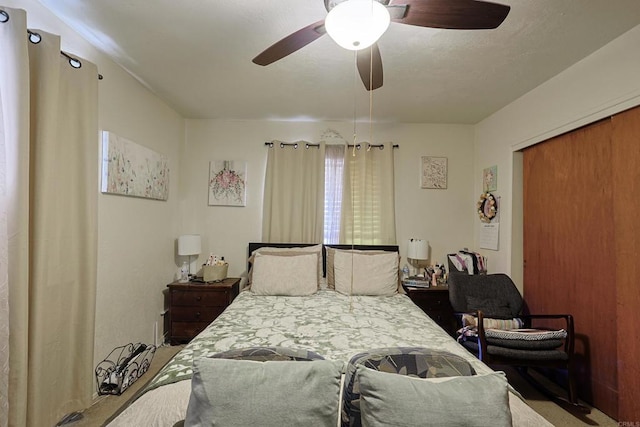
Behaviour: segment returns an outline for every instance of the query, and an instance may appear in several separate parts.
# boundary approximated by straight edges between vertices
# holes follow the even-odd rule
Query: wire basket
[[[99,395],[120,395],[132,384],[148,370],[156,350],[155,345],[146,345],[142,343],[134,344],[130,343],[116,348],[102,361],[98,365],[95,370],[97,386],[97,391]]]

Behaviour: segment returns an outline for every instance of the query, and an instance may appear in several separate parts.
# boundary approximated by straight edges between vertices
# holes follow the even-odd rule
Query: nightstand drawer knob
[[[196,295],[196,301],[200,301],[202,300],[202,296],[198,295],[197,297]]]
[[[196,318],[200,318],[201,314],[200,312],[196,312],[195,315]]]

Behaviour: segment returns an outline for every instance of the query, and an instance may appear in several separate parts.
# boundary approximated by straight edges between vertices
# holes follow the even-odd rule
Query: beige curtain
[[[340,239],[343,244],[396,244],[394,193],[394,171],[393,148],[392,143],[382,144],[384,148],[374,147],[369,148],[368,144],[363,143],[359,149],[348,148],[345,153],[345,177],[342,206]]]
[[[87,407],[93,394],[93,348],[96,281],[98,160],[97,95],[97,68],[81,58],[82,68],[73,68],[61,54],[59,37],[39,31],[42,40],[36,44],[28,42],[25,11],[3,8],[11,18],[0,25],[3,59],[0,74],[6,183],[7,231],[0,229],[0,238],[7,247],[9,334],[9,426],[53,426],[64,414]]]
[[[324,201],[324,160],[325,144],[321,143],[319,147],[311,146],[306,149],[306,143],[302,141],[297,143],[297,149],[291,144],[284,143],[282,147],[280,141],[274,141],[268,152],[263,209],[262,238],[264,242],[322,243],[323,239]]]

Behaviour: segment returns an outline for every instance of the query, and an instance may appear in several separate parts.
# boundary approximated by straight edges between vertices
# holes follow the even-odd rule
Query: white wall
[[[238,276],[245,271],[247,241],[260,240],[263,182],[267,151],[262,142],[273,139],[318,141],[325,130],[333,129],[350,139],[352,132],[352,123],[279,122],[192,120],[186,121],[138,82],[47,11],[35,0],[4,0],[3,4],[27,10],[29,26],[61,35],[63,49],[91,60],[105,77],[99,84],[99,128],[108,130],[168,156],[171,170],[170,198],[166,202],[107,195],[99,195],[99,231],[95,360],[97,364],[114,347],[133,341],[154,342],[153,327],[157,320],[161,328],[162,292],[172,279],[180,261],[175,255],[175,239],[181,233],[202,233],[203,253],[214,252],[225,256],[230,263],[229,275]],[[464,247],[478,248],[479,222],[475,213],[475,202],[482,189],[481,176],[483,168],[498,165],[501,229],[499,252],[483,251],[489,258],[489,270],[511,273],[517,283],[521,284],[522,243],[520,202],[519,149],[640,103],[640,26],[621,37],[477,125],[379,124],[374,125],[374,141],[392,141],[401,145],[396,154],[396,207],[397,237],[403,254],[409,237],[427,238],[431,244],[433,262],[442,262],[446,253]],[[248,188],[247,207],[207,207],[208,162],[215,159],[235,159],[248,161]],[[426,155],[449,157],[449,181],[447,190],[424,190],[419,187],[419,158]]]
[[[478,196],[482,190],[481,181],[482,169],[498,164],[498,193],[501,197],[500,213],[501,221],[499,252],[484,251],[490,258],[490,271],[510,273],[522,289],[522,262],[521,159],[519,150],[552,137],[640,104],[640,25],[625,34],[476,125],[475,130],[475,151],[474,166],[475,192]],[[476,219],[474,230],[477,248],[480,224]]]
[[[98,262],[94,361],[96,365],[115,347],[131,342],[154,343],[154,322],[160,321],[160,335],[163,331],[159,313],[163,308],[162,291],[172,279],[175,268],[174,252],[174,239],[177,234],[178,210],[179,154],[184,138],[184,120],[156,96],[34,0],[3,0],[5,6],[26,9],[28,26],[61,35],[62,50],[93,61],[104,78],[99,83],[99,129],[108,130],[168,156],[170,165],[170,192],[168,202],[100,194],[98,201]],[[100,144],[97,134],[94,144]]]
[[[247,242],[261,240],[262,199],[267,152],[264,142],[274,139],[293,142],[299,140],[317,142],[327,129],[335,130],[346,138],[352,138],[352,124],[344,122],[288,122],[187,120],[187,135],[182,176],[181,222],[178,233],[198,233],[203,235],[203,253],[198,261],[202,263],[209,252],[224,256],[230,264],[229,276],[239,276],[246,270]],[[472,198],[472,151],[473,127],[466,125],[398,125],[378,123],[374,125],[373,136],[374,143],[391,141],[401,146],[395,153],[396,183],[396,212],[397,238],[402,255],[406,250],[406,240],[413,236],[430,240],[433,262],[444,262],[445,253],[473,244],[472,223],[469,218],[474,209]],[[244,160],[248,162],[246,207],[207,206],[207,189],[209,160]],[[420,156],[448,156],[449,177],[447,190],[428,190],[420,188]],[[359,141],[369,138],[368,128]]]

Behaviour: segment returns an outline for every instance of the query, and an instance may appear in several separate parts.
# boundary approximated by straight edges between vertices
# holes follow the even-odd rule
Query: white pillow
[[[267,254],[285,254],[289,255],[295,253],[317,253],[318,257],[318,287],[320,286],[320,282],[323,277],[323,269],[322,244],[318,244],[314,245],[301,247],[285,247],[281,248],[277,247],[271,247],[267,246],[258,248],[251,253],[249,260],[252,266],[249,272],[249,283],[253,282],[252,274],[253,276],[253,265],[255,257],[258,253]]]
[[[335,290],[345,295],[362,295],[391,296],[398,292],[398,253],[390,252],[378,254],[362,254],[336,251],[334,259]]]
[[[335,289],[335,284],[334,263],[335,253],[338,252],[359,253],[367,255],[385,253],[389,251],[377,250],[339,249],[336,248],[326,247],[326,284],[329,289]]]
[[[295,296],[310,295],[316,292],[318,288],[317,273],[317,253],[302,253],[298,255],[289,255],[283,256],[274,254],[270,255],[259,253],[254,257],[253,272],[253,279],[250,291],[258,295],[276,295]]]

